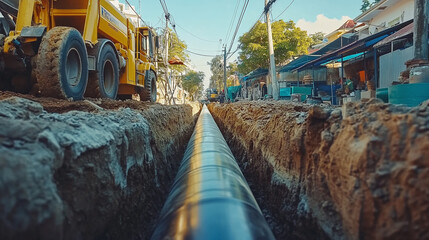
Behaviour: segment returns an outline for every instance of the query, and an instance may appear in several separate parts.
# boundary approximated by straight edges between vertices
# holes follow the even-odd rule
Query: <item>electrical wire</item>
[[[230,24],[228,28],[226,38],[225,36],[225,41],[224,41],[225,43],[228,42],[229,37],[232,29],[232,27],[235,22],[235,20],[239,4],[240,4],[241,0],[237,0],[236,6],[235,7],[234,12],[232,16]]]
[[[182,49],[186,52],[196,55],[207,57],[214,57],[218,55],[212,55],[203,53],[199,53],[194,51],[189,50],[187,47],[183,47],[179,45],[176,45]]]
[[[251,32],[256,26],[257,23],[263,18],[264,12],[262,12],[258,19],[255,22],[252,26],[247,32]],[[231,58],[232,56],[233,55],[239,50],[242,45],[241,43],[238,47],[237,45],[236,51],[235,49],[234,52],[233,52],[229,54],[228,53],[227,60]]]
[[[240,49],[241,45],[241,43],[238,47],[237,45],[236,51],[235,49],[227,58],[228,61],[230,57],[231,57]]]
[[[223,51],[217,50],[204,50],[192,48],[186,48],[188,49],[195,52],[199,52],[214,53],[220,53]]]
[[[182,49],[185,51],[192,54],[205,57],[215,57],[219,55],[211,55],[198,53],[191,51],[187,49]]]
[[[267,11],[269,11],[272,5],[276,0],[270,0],[267,4],[263,11],[256,22],[254,23],[248,32],[250,32],[255,28],[257,23],[261,20],[266,12]],[[227,56],[227,60],[231,58],[240,48],[243,45],[241,44],[237,46],[236,50],[234,50],[231,54],[229,49]],[[292,0],[292,1],[287,7],[280,15],[284,13],[290,6],[294,1],[295,0]],[[230,50],[232,46],[232,44],[231,43]]]
[[[169,22],[177,36],[179,39],[178,34],[176,29],[176,25],[173,17],[168,11],[167,5],[165,1],[166,0],[160,0],[161,5],[165,14],[166,21]],[[199,53],[192,51],[191,51],[184,47],[181,47],[184,51],[195,55],[207,57],[214,57],[217,55],[211,55],[207,54]]]
[[[160,0],[161,5],[165,14],[166,19],[169,19],[170,15],[168,11],[168,10],[165,0]]]
[[[139,18],[143,23],[144,25],[148,26],[148,25],[141,17],[135,10],[132,6],[128,1],[129,0],[125,0],[125,1],[134,12]]]
[[[231,52],[232,46],[234,42],[235,38],[237,34],[243,18],[245,13],[250,0],[245,0],[245,2],[243,6],[243,8],[240,15],[239,19],[238,19],[236,28],[230,43],[230,46],[227,52],[228,52],[227,55]]]
[[[179,25],[176,24],[176,26],[180,28],[184,31],[196,38],[203,41],[209,42],[213,42],[218,43],[218,41],[208,40],[201,38],[193,34],[192,32],[188,31]]]
[[[292,0],[290,4],[275,18],[272,20],[274,21],[278,19],[285,11],[289,9],[289,7],[293,4],[295,0]]]
[[[264,9],[264,13],[267,13],[270,9],[273,3],[277,1],[275,0],[272,0],[268,1],[269,2],[265,5]]]

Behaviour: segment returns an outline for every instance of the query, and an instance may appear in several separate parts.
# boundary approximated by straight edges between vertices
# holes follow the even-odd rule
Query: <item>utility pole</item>
[[[414,0],[414,32],[413,36],[414,48],[414,58],[406,62],[407,68],[410,69],[409,83],[429,82],[429,65],[428,42],[428,26],[429,8],[429,4],[427,0]]]
[[[414,41],[415,50],[414,57],[415,59],[428,60],[428,4],[427,0],[415,0],[415,7],[414,30],[414,37],[413,35]]]
[[[226,103],[228,99],[227,90],[227,86],[226,71],[226,44],[224,47],[224,62],[223,66],[224,70],[224,97]]]
[[[165,76],[166,82],[164,86],[165,92],[165,97],[166,103],[168,99],[168,104],[171,104],[171,100],[173,100],[173,104],[175,104],[174,94],[172,91],[169,80],[168,73],[169,71],[168,66],[169,62],[168,62],[169,42],[169,31],[168,26],[169,16],[171,15],[167,14],[169,15],[165,15],[166,20],[165,35],[165,55],[164,59],[165,69]],[[171,92],[172,96],[169,96],[169,92]]]
[[[168,94],[169,88],[168,69],[168,58],[169,44],[168,37],[169,39],[168,24],[168,16],[166,15],[166,19],[165,36],[164,42],[165,46],[165,54],[164,58],[165,72],[165,80],[166,82],[164,86],[165,90],[165,98],[166,104],[168,100],[168,103],[171,104],[171,102],[169,98],[169,92]]]
[[[271,26],[270,19],[269,11],[271,4],[275,1],[271,0],[269,3],[268,0],[265,0],[265,11],[267,27],[268,35],[269,48],[270,62],[270,73],[271,77],[272,93],[274,99],[277,100],[279,99],[279,88],[278,83],[276,77],[276,71],[274,54],[273,43]]]

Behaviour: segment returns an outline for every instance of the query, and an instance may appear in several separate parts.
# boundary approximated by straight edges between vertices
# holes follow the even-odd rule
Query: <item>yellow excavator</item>
[[[77,100],[87,97],[108,98],[112,99],[121,98],[130,98],[134,94],[139,94],[141,100],[156,101],[157,94],[156,90],[157,72],[155,66],[159,42],[155,32],[147,26],[140,27],[116,8],[107,0],[0,0],[0,90],[9,90],[26,93],[30,92],[44,96]]]

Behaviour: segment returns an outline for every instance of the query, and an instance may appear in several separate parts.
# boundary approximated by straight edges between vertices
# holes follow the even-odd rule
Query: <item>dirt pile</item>
[[[249,183],[278,239],[429,239],[429,101],[416,108],[391,105],[373,99],[365,102],[349,103],[343,108],[312,106],[287,102],[241,102],[227,105],[211,104],[209,108],[227,140]]]
[[[40,103],[17,97],[7,98],[7,93],[2,93],[0,104],[0,239],[148,239],[166,197],[194,125],[197,115],[192,115],[199,106],[170,106],[129,101],[94,100],[90,101],[70,102],[56,99],[57,105],[48,98],[37,99]]]

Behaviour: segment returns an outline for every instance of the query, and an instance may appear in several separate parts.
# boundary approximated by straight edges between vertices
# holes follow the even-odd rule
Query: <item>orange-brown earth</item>
[[[375,98],[364,102],[349,103],[343,108],[313,106],[288,102],[240,102],[232,104],[210,104],[209,108],[230,146],[278,239],[429,239],[429,101],[418,107],[412,108],[382,103]]]

